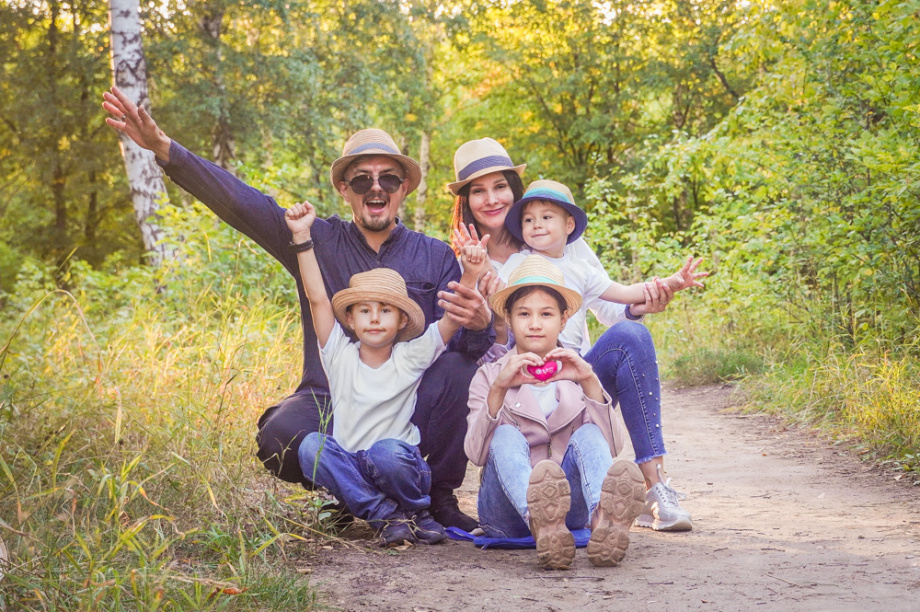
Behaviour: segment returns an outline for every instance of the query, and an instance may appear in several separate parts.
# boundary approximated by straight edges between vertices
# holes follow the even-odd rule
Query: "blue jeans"
[[[341,448],[333,437],[315,432],[306,436],[298,451],[299,461],[304,474],[317,484],[327,488],[337,499],[342,500],[355,516],[366,520],[374,527],[382,527],[382,521],[400,509],[410,516],[430,506],[431,472],[416,446],[394,439],[383,439],[367,449],[352,453]]]
[[[462,485],[468,461],[463,446],[467,425],[466,418],[469,412],[467,402],[470,383],[477,369],[475,361],[458,352],[449,351],[441,355],[424,374],[417,393],[416,409],[411,421],[419,428],[421,437],[419,449],[431,469],[434,493],[442,497]],[[304,438],[311,432],[327,433],[332,431],[331,400],[327,391],[306,386],[276,405],[267,409],[259,419],[257,438],[257,455],[267,469],[283,480],[300,484],[309,489],[313,488],[309,472],[301,471],[298,450]]]
[[[489,455],[484,470],[478,498],[478,509],[480,524],[487,536],[516,538],[530,536],[526,495],[531,471],[530,448],[523,434],[515,426],[506,424],[497,427],[490,442]],[[599,428],[593,424],[584,424],[571,437],[561,465],[571,488],[571,506],[565,523],[570,530],[587,527],[600,498],[602,483],[613,461],[610,448]]]
[[[636,454],[636,463],[643,463],[666,454],[662,434],[661,422],[660,385],[657,360],[651,334],[645,326],[637,322],[622,321],[609,328],[597,341],[584,358],[593,368],[606,392],[611,396],[614,405],[618,402]]]

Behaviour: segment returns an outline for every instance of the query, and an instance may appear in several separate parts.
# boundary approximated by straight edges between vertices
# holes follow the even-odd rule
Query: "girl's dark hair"
[[[470,224],[474,224],[482,237],[482,233],[479,225],[475,220],[469,206],[470,183],[466,183],[460,190],[456,198],[452,212],[450,226],[450,230],[452,247],[459,258],[459,245],[453,243],[453,230],[463,227],[468,228]],[[514,197],[515,202],[523,198],[524,186],[521,178],[514,170],[502,170],[502,174],[508,183]],[[523,247],[523,243],[519,241],[503,228],[499,234],[491,237],[491,242],[497,244],[509,244],[519,250]]]
[[[505,303],[505,311],[510,317],[514,304],[518,301],[537,291],[541,291],[549,295],[555,299],[560,309],[560,313],[564,313],[567,309],[567,304],[565,298],[557,291],[553,288],[541,285],[529,285],[516,290],[508,297]]]

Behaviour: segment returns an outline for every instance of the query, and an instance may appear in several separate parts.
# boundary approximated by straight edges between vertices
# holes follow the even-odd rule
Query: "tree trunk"
[[[213,63],[214,69],[213,84],[218,93],[219,107],[219,116],[212,132],[212,139],[213,161],[222,168],[235,175],[236,171],[231,162],[235,155],[235,139],[231,128],[226,89],[222,75],[223,57],[221,38],[224,10],[220,6],[210,7],[206,5],[204,9],[204,14],[199,17],[198,22],[199,27],[204,34],[211,42],[215,51]]]
[[[157,222],[157,211],[162,204],[168,202],[163,176],[152,152],[141,148],[125,135],[119,133],[137,223],[140,229],[145,249],[149,252],[151,263],[156,266],[172,254],[162,242],[163,231]],[[150,113],[151,107],[148,93],[146,67],[142,45],[138,0],[109,0],[113,81],[126,96]]]
[[[428,193],[427,176],[429,168],[430,158],[430,132],[426,131],[422,133],[419,157],[419,162],[421,169],[421,180],[417,192],[417,202],[414,217],[414,230],[421,232],[424,230],[425,220],[425,207]]]

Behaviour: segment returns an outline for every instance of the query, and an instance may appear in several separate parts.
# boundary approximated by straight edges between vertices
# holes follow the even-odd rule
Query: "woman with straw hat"
[[[666,453],[662,435],[660,399],[661,395],[657,359],[651,335],[645,326],[638,323],[644,315],[664,311],[673,296],[671,289],[660,282],[645,283],[645,302],[625,306],[597,299],[587,305],[602,324],[610,326],[602,337],[603,350],[595,350],[592,365],[614,402],[619,404],[636,453],[636,460],[645,478],[647,490],[647,507],[637,524],[659,530],[687,530],[692,528],[691,516],[680,506],[677,494],[662,477],[663,457]],[[492,138],[468,141],[459,147],[454,157],[455,181],[448,187],[456,197],[451,220],[455,249],[464,244],[475,243],[481,235],[490,234],[487,250],[494,269],[480,279],[480,292],[489,296],[502,287],[496,273],[510,257],[521,250],[523,244],[505,230],[505,219],[513,204],[525,195],[521,177],[526,166],[514,164],[504,147]],[[603,271],[603,266],[582,237],[565,246],[564,256],[582,259],[586,264]],[[485,358],[494,359],[505,351],[512,340],[496,317],[496,331],[499,343],[505,342],[505,347],[494,347]],[[585,345],[579,348],[585,356],[592,347]]]

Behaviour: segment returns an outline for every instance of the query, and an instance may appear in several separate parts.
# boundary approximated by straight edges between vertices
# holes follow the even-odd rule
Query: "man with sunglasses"
[[[316,431],[331,432],[331,405],[326,377],[321,365],[308,302],[300,278],[296,253],[314,247],[330,295],[348,287],[352,275],[379,267],[393,268],[405,278],[409,295],[422,307],[426,326],[442,316],[452,316],[463,326],[448,345],[448,349],[427,371],[418,390],[414,421],[421,433],[420,449],[432,469],[431,512],[439,523],[472,531],[477,522],[460,511],[453,491],[462,484],[467,462],[463,447],[466,425],[468,388],[476,369],[476,362],[495,340],[488,305],[479,293],[459,285],[460,271],[451,249],[443,242],[406,228],[396,217],[400,204],[418,185],[422,177],[418,162],[402,154],[389,134],[377,129],[360,130],[345,143],[342,156],[331,164],[331,181],[353,211],[351,221],[334,217],[314,221],[309,242],[295,243],[284,219],[285,210],[270,197],[249,186],[221,168],[193,154],[167,136],[146,112],[115,88],[104,94],[103,106],[111,115],[107,123],[153,153],[169,178],[209,207],[218,217],[247,236],[282,263],[295,280],[300,301],[304,345],[302,378],[295,393],[265,411],[258,421],[258,458],[279,478],[312,488],[309,474],[302,474],[296,452],[305,435]]]

